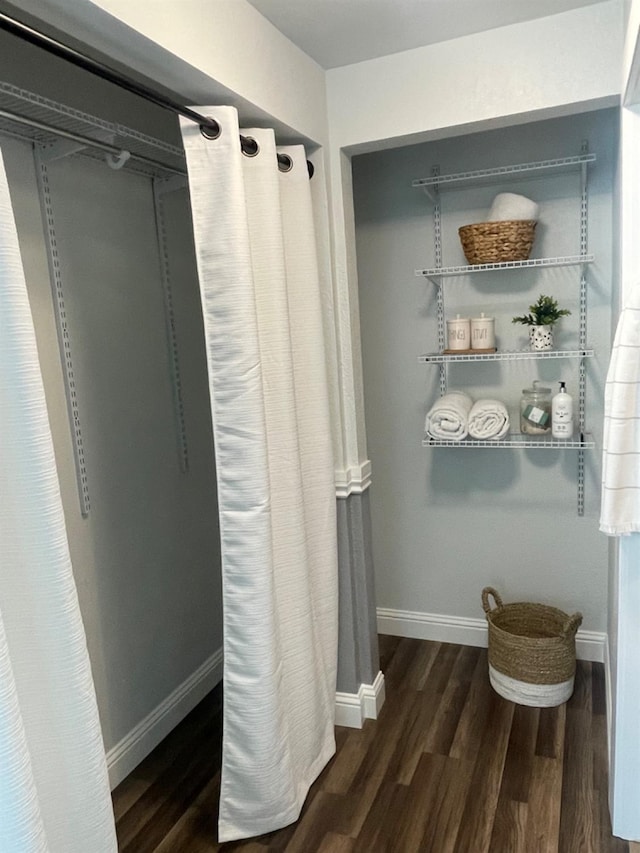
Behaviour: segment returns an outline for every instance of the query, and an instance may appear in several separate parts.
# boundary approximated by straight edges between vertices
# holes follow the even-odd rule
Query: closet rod
[[[216,138],[222,132],[219,123],[212,118],[201,114],[118,72],[103,63],[89,57],[53,38],[5,14],[0,11],[0,27],[10,33],[44,50],[108,81],[178,115],[182,116],[198,124],[203,135],[209,138]],[[253,139],[240,136],[240,142],[243,153],[251,155],[257,154],[257,143]],[[287,172],[291,167],[291,160],[287,155],[277,154],[279,168]],[[313,164],[307,161],[309,177],[312,177],[314,169]]]
[[[77,142],[84,145],[118,156],[122,155],[124,149],[95,139],[50,125],[0,108],[0,116],[16,123],[31,127],[35,129]],[[186,177],[187,171],[170,167],[159,161],[137,154],[128,152],[130,157],[162,171],[177,174]]]

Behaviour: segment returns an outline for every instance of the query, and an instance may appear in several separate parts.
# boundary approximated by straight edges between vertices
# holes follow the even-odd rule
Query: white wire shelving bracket
[[[101,145],[107,142],[121,153],[125,149],[132,156],[125,166],[129,169],[153,176],[168,177],[173,174],[186,172],[185,154],[182,148],[122,124],[108,121],[89,113],[68,106],[6,82],[0,80],[0,131],[8,135],[42,144],[54,144],[59,135],[67,133],[79,135],[88,147],[94,141],[99,151]]]
[[[583,142],[581,153],[575,156],[508,165],[450,174],[441,174],[438,166],[432,167],[431,176],[414,180],[411,187],[422,189],[433,205],[434,251],[435,268],[415,270],[415,275],[430,280],[437,288],[438,352],[419,355],[418,362],[438,364],[440,395],[447,392],[447,366],[455,362],[510,361],[534,359],[575,358],[579,360],[579,401],[576,425],[579,437],[574,440],[564,441],[512,433],[503,440],[435,440],[425,434],[422,443],[424,447],[546,449],[578,449],[577,482],[578,516],[584,516],[584,449],[594,448],[594,443],[584,431],[585,423],[586,383],[585,359],[594,356],[593,348],[588,350],[586,340],[587,266],[595,261],[594,255],[587,252],[588,201],[587,188],[587,166],[596,161],[596,155],[588,152],[588,144]],[[467,183],[494,184],[549,172],[559,172],[578,171],[580,180],[580,254],[572,256],[532,258],[527,260],[473,265],[442,266],[442,252],[441,193]],[[563,267],[580,266],[580,300],[578,348],[573,350],[557,350],[537,352],[520,350],[491,353],[444,353],[444,279],[486,273]]]
[[[171,273],[171,269],[167,230],[165,216],[164,199],[167,194],[184,189],[188,186],[186,177],[175,176],[167,179],[153,178],[153,193],[157,235],[160,258],[161,277],[162,281],[166,336],[172,383],[175,427],[176,427],[178,461],[182,473],[187,473],[189,466],[189,456],[179,352]]]
[[[91,505],[86,460],[74,366],[72,343],[68,325],[63,278],[55,226],[54,207],[52,199],[48,170],[48,146],[41,144],[34,144],[34,158],[39,195],[43,218],[53,304],[61,359],[61,363],[72,441],[77,484],[81,515],[85,518],[89,515]],[[61,155],[56,151],[56,159]]]
[[[491,361],[510,361],[538,359],[579,358],[594,357],[594,349],[580,349],[578,350],[558,350],[536,351],[528,350],[500,351],[493,353],[441,353],[437,352],[423,354],[418,357],[419,363],[430,363],[434,364],[462,362]]]
[[[188,455],[174,314],[161,200],[163,193],[186,184],[185,154],[182,148],[118,123],[113,123],[0,80],[0,134],[30,142],[33,146],[40,200],[42,209],[54,308],[72,439],[81,514],[87,518],[91,508],[88,477],[80,409],[73,359],[73,346],[68,321],[59,245],[56,236],[54,205],[47,166],[57,160],[77,154],[102,159],[113,170],[124,168],[154,180],[156,187],[154,198],[158,220],[158,236],[167,330],[178,437],[178,453],[182,472],[188,470]]]
[[[484,264],[429,268],[415,271],[415,276],[421,276],[438,283],[440,279],[447,277],[456,277],[485,272],[494,272],[535,268],[548,268],[586,265],[592,263],[595,259],[594,254],[580,254],[582,255],[556,257],[534,258],[526,260]]]
[[[585,153],[575,156],[510,165],[443,175],[432,175],[428,177],[416,179],[411,183],[414,188],[423,188],[432,199],[431,188],[436,187],[440,192],[464,183],[489,181],[493,182],[497,178],[503,180],[511,178],[516,179],[524,174],[534,172],[561,171],[570,171],[596,160],[596,154]]]
[[[496,440],[492,439],[480,440],[476,439],[446,440],[434,439],[427,435],[424,436],[422,443],[424,447],[478,448],[492,449],[509,448],[516,449],[561,450],[575,449],[580,451],[585,449],[594,447],[595,443],[587,432],[583,434],[580,439],[556,440],[543,437],[538,439],[519,433],[514,433],[503,439]]]

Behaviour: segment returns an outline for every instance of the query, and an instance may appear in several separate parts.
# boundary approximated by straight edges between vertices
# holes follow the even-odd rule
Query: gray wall
[[[353,167],[368,449],[373,468],[371,496],[374,559],[378,607],[465,617],[481,617],[480,590],[489,583],[507,599],[545,600],[569,611],[583,610],[585,630],[606,631],[608,541],[598,530],[602,400],[610,345],[612,256],[612,192],[617,114],[609,110],[354,157]],[[435,265],[429,201],[410,184],[438,164],[444,173],[578,154],[584,138],[599,158],[590,172],[589,248],[597,258],[590,270],[588,339],[598,355],[588,362],[587,428],[593,432],[598,448],[586,454],[586,511],[583,519],[576,516],[576,452],[421,448],[425,414],[438,395],[437,367],[417,363],[418,354],[437,350],[435,285],[414,275],[414,270]],[[526,330],[509,322],[541,293],[553,294],[574,313],[559,326],[561,347],[577,343],[578,275],[575,267],[448,280],[445,284],[446,315],[476,316],[481,310],[495,316],[499,348],[513,349],[526,346]],[[572,360],[452,365],[449,387],[467,389],[473,397],[497,397],[507,403],[514,418],[521,390],[538,377],[555,388],[562,378],[577,399],[577,365]],[[533,255],[562,255],[579,253],[578,177],[576,173],[509,184],[505,189],[537,199],[543,208]],[[484,219],[498,188],[468,186],[443,197],[444,265],[465,263],[456,235],[459,225]]]
[[[379,651],[375,607],[374,573],[372,564],[370,510],[369,493],[366,492],[337,500],[338,561],[339,571],[339,626],[337,691],[347,693],[357,693],[362,684],[372,685],[379,671]]]
[[[179,190],[166,201],[169,247],[190,464],[187,474],[180,472],[151,183],[147,177],[109,169],[103,161],[74,156],[52,163],[49,168],[92,506],[88,519],[80,514],[40,212],[30,144],[1,137],[2,149],[6,164],[36,328],[75,575],[88,642],[106,748],[111,749],[221,647],[222,639],[220,568],[215,475],[202,326],[187,190]],[[134,111],[132,99],[85,76],[40,59],[35,65],[21,50],[4,54],[3,78],[151,132],[175,138],[175,120],[159,109],[148,122],[149,107]]]

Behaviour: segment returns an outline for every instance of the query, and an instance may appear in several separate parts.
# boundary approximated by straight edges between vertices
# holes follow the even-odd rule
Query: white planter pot
[[[532,351],[543,351],[553,349],[553,327],[549,325],[541,325],[539,326],[529,326],[529,333],[530,343]]]

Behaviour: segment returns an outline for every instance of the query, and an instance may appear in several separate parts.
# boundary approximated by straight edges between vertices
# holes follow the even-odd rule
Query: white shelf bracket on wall
[[[185,157],[183,149],[124,125],[113,123],[0,80],[0,131],[5,135],[32,142],[50,273],[50,278],[72,440],[80,505],[83,517],[88,516],[90,509],[89,488],[72,353],[72,345],[68,326],[64,291],[47,164],[75,154],[86,154],[95,158],[101,149],[107,165],[112,169],[127,169],[151,178],[177,176],[161,182],[166,192],[185,185]],[[184,453],[182,465],[187,466]]]
[[[41,162],[48,164],[92,148],[88,143],[62,138],[45,144],[39,144]],[[131,156],[130,152],[123,148],[118,153],[106,152],[104,156],[106,164],[113,170],[120,170],[129,160]],[[96,129],[93,134],[96,140],[110,145],[114,145],[115,134],[102,129]]]
[[[587,160],[582,160],[580,167],[580,188],[581,192],[580,207],[580,254],[587,254],[588,240],[588,189]],[[587,268],[585,264],[581,268],[579,302],[579,346],[584,349],[587,338]],[[579,364],[579,396],[578,415],[579,419],[578,428],[581,436],[585,431],[586,390],[586,363],[583,357]],[[584,516],[584,449],[580,448],[578,452],[577,474],[578,506],[578,516]],[[588,154],[588,142],[584,140],[581,147],[581,155],[586,158]]]
[[[55,228],[54,213],[47,164],[53,160],[71,154],[70,146],[77,145],[63,140],[50,145],[34,144],[34,156],[38,188],[43,219],[53,301],[67,405],[71,431],[80,509],[83,517],[88,517],[90,509],[90,499],[84,447],[72,355],[72,348],[66,309],[62,274]]]
[[[429,447],[500,447],[578,449],[577,490],[577,509],[579,517],[584,515],[584,451],[595,444],[585,433],[586,383],[586,359],[593,356],[593,350],[587,348],[587,266],[594,261],[594,256],[588,253],[588,202],[587,167],[596,160],[595,154],[589,154],[587,142],[583,142],[580,155],[444,175],[434,166],[429,177],[413,180],[412,187],[421,189],[433,205],[434,255],[434,267],[427,269],[415,270],[416,275],[428,278],[436,287],[438,338],[438,352],[421,355],[418,361],[439,365],[440,395],[447,392],[447,365],[459,361],[509,361],[532,358],[577,358],[579,362],[579,397],[577,430],[579,435],[575,441],[529,441],[526,436],[513,435],[502,441],[436,441],[426,436],[422,445]],[[441,192],[472,182],[479,185],[501,183],[505,180],[518,179],[525,173],[565,172],[577,170],[580,175],[580,251],[578,255],[537,258],[515,261],[443,267],[442,252]],[[444,314],[444,283],[451,277],[533,268],[548,268],[578,265],[580,279],[579,343],[576,350],[539,353],[515,351],[480,355],[468,354],[460,355],[445,353]]]
[[[178,344],[172,286],[167,234],[164,210],[164,198],[168,194],[187,187],[188,183],[187,178],[182,176],[175,176],[165,179],[153,179],[153,194],[157,236],[160,260],[166,335],[173,395],[174,415],[176,431],[178,460],[181,472],[186,473],[189,467],[188,450]]]
[[[54,142],[38,145],[40,163],[49,164],[83,150],[86,146],[81,143],[63,139]]]
[[[440,173],[439,165],[434,165],[431,171],[432,182],[430,191],[425,185],[423,190],[433,203],[434,249],[434,259],[436,269],[440,270],[442,266],[442,249],[441,216],[439,186],[437,180]],[[445,323],[444,319],[445,313],[443,288],[439,286],[436,293],[437,307],[437,323],[438,345],[440,353],[445,349]],[[445,363],[440,363],[439,368],[439,384],[441,397],[447,392],[447,372]]]

